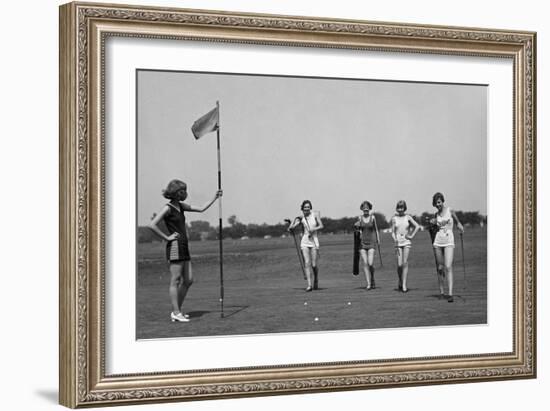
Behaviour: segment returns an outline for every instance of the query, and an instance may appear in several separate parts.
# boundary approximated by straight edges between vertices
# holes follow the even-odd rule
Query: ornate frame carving
[[[153,8],[84,3],[71,3],[60,7],[60,378],[60,404],[72,407],[243,396],[463,382],[535,377],[536,373],[536,146],[535,133],[536,33],[450,27],[428,26],[192,10]],[[295,46],[385,50],[413,53],[487,56],[513,59],[514,65],[514,268],[514,352],[470,356],[301,365],[136,375],[106,376],[104,370],[103,266],[104,223],[103,72],[105,39],[109,36],[179,39]]]

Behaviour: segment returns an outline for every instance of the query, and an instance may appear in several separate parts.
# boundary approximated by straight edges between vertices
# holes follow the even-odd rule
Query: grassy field
[[[471,228],[464,235],[466,270],[466,283],[463,274],[459,237],[455,251],[455,303],[440,300],[432,250],[427,232],[419,232],[414,240],[409,262],[409,292],[405,294],[396,291],[397,279],[394,249],[389,234],[381,234],[383,268],[376,257],[376,290],[366,291],[364,275],[352,276],[352,235],[320,235],[321,249],[319,290],[307,293],[292,238],[224,240],[225,317],[220,317],[218,245],[217,241],[190,242],[194,281],[184,304],[184,311],[190,314],[190,323],[170,323],[169,316],[171,309],[168,296],[169,274],[163,243],[138,244],[137,305],[137,339],[154,338],[338,330],[475,324],[484,324],[487,320],[487,248],[486,229]]]

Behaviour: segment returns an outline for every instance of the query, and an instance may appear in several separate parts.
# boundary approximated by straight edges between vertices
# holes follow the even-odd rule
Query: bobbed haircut
[[[360,210],[365,210],[363,209],[368,208],[370,210],[372,210],[373,206],[372,205],[369,201],[363,201],[360,205]]]
[[[301,205],[301,210],[303,210],[305,206],[305,205],[309,204],[311,210],[313,208],[312,205],[311,201],[309,200],[304,200]]]
[[[168,184],[166,188],[162,191],[162,195],[166,198],[170,200],[172,200],[176,199],[177,192],[183,189],[187,190],[187,185],[183,181],[176,179],[172,179]]]
[[[444,204],[445,200],[443,194],[439,192],[436,192],[433,196],[432,200],[432,204],[435,208],[437,200],[439,200],[440,199]]]
[[[400,208],[404,208],[404,211],[408,210],[407,209],[407,205],[405,201],[403,200],[399,200],[396,205],[396,210]]]

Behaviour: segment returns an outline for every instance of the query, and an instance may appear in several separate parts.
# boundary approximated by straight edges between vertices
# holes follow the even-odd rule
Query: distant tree
[[[218,230],[212,228],[208,233],[206,237],[206,240],[218,240]]]
[[[246,232],[249,237],[260,237],[264,235],[265,235],[265,227],[267,227],[267,224],[260,225],[251,223],[246,226]]]
[[[254,223],[244,224],[238,220],[237,215],[231,215],[227,220],[228,226],[223,227],[223,237],[226,238],[238,239],[244,236],[252,238],[262,238],[266,236],[279,237],[287,232],[287,223],[267,224],[268,223],[258,224]],[[335,234],[348,234],[352,232],[354,228],[354,224],[357,220],[357,216],[351,217],[344,217],[337,219],[326,217],[322,217],[324,229],[319,233],[324,234],[334,233]],[[190,240],[196,240],[201,239],[214,240],[218,239],[218,229],[209,225],[207,221],[195,221],[190,223],[189,230],[189,236]],[[478,224],[482,221],[486,223],[488,217],[480,215],[478,212],[468,212],[456,211],[462,223]],[[434,213],[425,211],[420,215],[411,216],[421,225],[426,226],[430,218],[433,218]],[[385,215],[375,211],[378,227],[381,231],[391,226]]]
[[[379,212],[374,212],[375,217],[376,219],[377,225],[379,229],[385,229],[389,227],[390,225],[385,216],[385,215]]]
[[[457,216],[462,223],[464,224],[479,225],[480,222],[484,222],[485,218],[485,217],[480,214],[480,213],[476,211],[474,212],[470,212],[456,211]]]
[[[455,210],[456,215],[462,224],[479,225],[482,221],[485,225],[487,222],[487,216],[482,216],[479,212],[475,211],[470,211],[466,212],[458,210]],[[430,219],[434,217],[435,212],[426,212],[428,211],[422,213],[422,214],[417,221],[422,225],[427,225]]]
[[[160,240],[156,234],[148,227],[144,226],[138,226],[137,231],[137,242],[140,243],[151,243],[151,242]]]
[[[189,223],[188,228],[188,237],[190,241],[198,241],[202,240],[205,235],[212,229],[209,223],[210,222],[198,220],[197,221],[193,221]]]
[[[197,232],[205,232],[210,231],[211,227],[208,221],[196,220],[198,221],[194,221],[190,222],[189,227],[190,231]]]
[[[223,236],[235,239],[240,238],[247,235],[247,228],[243,223],[239,222],[236,215],[231,215],[227,220],[230,227],[223,227]]]
[[[419,223],[424,226],[426,226],[429,224],[429,220],[433,218],[434,216],[434,212],[428,212],[426,211],[421,214]]]
[[[188,232],[188,237],[189,241],[199,241],[202,239],[201,234],[201,232],[191,231]]]

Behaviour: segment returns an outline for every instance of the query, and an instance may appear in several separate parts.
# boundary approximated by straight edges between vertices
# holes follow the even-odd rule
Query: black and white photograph
[[[136,339],[146,339],[424,327],[480,325],[487,324],[487,84],[392,81],[363,78],[336,78],[136,69],[136,308]]]
[[[343,1],[217,0],[34,0],[4,3],[2,85],[2,255],[2,409],[53,411],[110,407],[132,411],[319,411],[381,409],[415,411],[471,411],[488,406],[499,411],[542,410],[550,389],[550,300],[543,294],[550,285],[549,269],[550,191],[545,178],[550,175],[550,123],[544,114],[550,110],[550,58],[548,12],[543,2],[462,1],[445,8],[438,0],[375,2]]]

